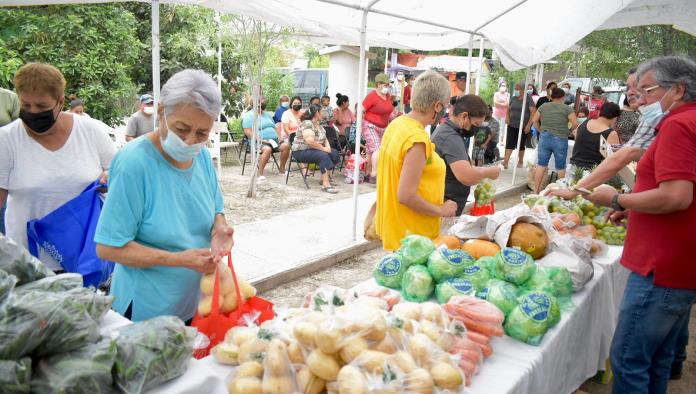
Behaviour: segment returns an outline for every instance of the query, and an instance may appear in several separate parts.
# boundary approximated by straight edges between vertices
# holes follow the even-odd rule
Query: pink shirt
[[[333,110],[334,118],[334,124],[338,129],[340,135],[345,135],[345,131],[352,123],[356,121],[355,114],[348,108],[341,110],[340,108],[336,108]]]
[[[507,92],[503,93],[499,91],[494,94],[494,103],[493,116],[496,118],[505,118],[509,104],[509,95]],[[503,103],[504,101],[504,105],[499,103]]]

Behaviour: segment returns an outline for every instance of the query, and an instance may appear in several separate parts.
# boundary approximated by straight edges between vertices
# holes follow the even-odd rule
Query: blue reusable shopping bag
[[[60,264],[66,272],[82,274],[85,287],[96,286],[107,281],[114,268],[114,263],[100,259],[96,253],[96,246],[94,238],[96,228],[103,204],[99,192],[107,186],[99,184],[98,179],[86,188],[81,194],[42,218],[32,220],[27,223],[27,230],[29,251],[33,256],[38,257],[38,247],[40,247]]]

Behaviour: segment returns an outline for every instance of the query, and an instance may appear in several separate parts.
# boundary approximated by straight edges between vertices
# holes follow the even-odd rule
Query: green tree
[[[324,55],[320,55],[318,50],[315,46],[307,45],[305,48],[304,53],[305,57],[308,61],[308,68],[329,68],[329,57]]]
[[[8,8],[0,8],[0,74],[3,84],[7,84],[18,65],[30,62],[45,62],[54,65],[63,73],[67,82],[66,95],[75,94],[84,100],[87,113],[109,124],[116,124],[128,110],[137,89],[130,78],[130,73],[137,60],[141,45],[136,36],[136,20],[132,14],[124,11],[120,5],[104,4],[96,6],[85,6],[81,5]]]

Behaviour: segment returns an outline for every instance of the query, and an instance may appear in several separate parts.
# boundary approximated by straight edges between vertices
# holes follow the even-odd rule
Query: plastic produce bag
[[[507,335],[531,345],[539,345],[548,329],[556,325],[560,320],[560,311],[556,298],[547,293],[535,291],[525,294],[518,299],[518,304],[510,313],[505,321],[504,328]]]
[[[262,393],[275,393],[280,394],[297,392],[296,382],[294,369],[288,357],[287,347],[286,343],[281,340],[276,338],[271,340],[266,351],[266,355],[263,361],[264,372],[262,384]],[[308,359],[308,365],[311,370],[313,365],[309,365],[311,361],[311,355]]]
[[[408,267],[402,279],[402,292],[404,299],[411,301],[422,302],[429,299],[434,290],[435,282],[428,270],[425,266],[418,264]]]
[[[17,285],[28,283],[45,277],[54,275],[42,262],[31,255],[25,248],[18,244],[13,240],[0,234],[0,269],[16,277],[18,281]]]
[[[33,291],[59,292],[68,291],[74,289],[79,289],[83,287],[83,280],[81,275],[76,273],[66,273],[48,277],[29,283],[17,287],[16,292],[24,294]]]
[[[503,279],[514,284],[519,285],[528,280],[534,273],[536,269],[536,265],[533,258],[530,255],[515,248],[505,247],[496,255],[497,263],[496,269],[501,275]]]
[[[116,356],[116,342],[109,338],[105,338],[99,342],[88,345],[78,350],[41,359],[38,363],[31,384],[32,393],[42,394],[65,393],[82,393],[86,394],[115,393],[116,389],[113,385],[112,369]]]
[[[399,252],[402,257],[402,261],[406,266],[407,268],[414,264],[426,264],[430,255],[435,249],[433,242],[427,237],[419,235],[408,235],[401,240]]]
[[[473,263],[465,268],[461,275],[459,277],[470,281],[475,287],[477,291],[483,291],[486,287],[488,282],[491,278],[490,272],[478,263]]]
[[[56,293],[35,291],[12,297],[0,314],[0,359],[10,359],[15,360],[32,353],[39,356],[71,351],[81,347],[86,343],[96,342],[99,338],[99,327],[97,320],[110,307],[112,298],[95,294],[87,289],[82,288],[66,292]]]
[[[188,363],[191,358],[196,329],[186,327],[180,319],[172,316],[160,316],[155,318],[123,327],[114,333],[117,346],[117,354],[113,372],[115,385],[122,391],[129,394],[144,392],[163,383],[180,376],[186,371]]]
[[[7,361],[0,360],[0,393],[7,394],[28,394],[31,390],[30,384],[31,380],[32,368],[31,358],[25,357],[18,361],[6,360]]]
[[[404,262],[404,259],[400,253],[392,253],[394,254],[389,254],[383,257],[374,268],[373,275],[378,284],[387,287],[395,289],[400,289],[403,276],[408,267]]]
[[[498,279],[491,279],[487,284],[487,292],[484,298],[485,299],[493,304],[501,310],[506,317],[517,304],[517,289],[515,285]]]
[[[528,281],[523,285],[526,289],[546,292],[556,297],[568,297],[572,295],[573,287],[573,282],[569,271],[563,267],[550,267],[538,266],[536,271]]]
[[[4,271],[0,271],[0,308],[2,307],[14,288],[17,281],[16,277],[12,275],[8,274]]]
[[[495,194],[495,186],[491,179],[486,178],[480,182],[476,187],[474,191],[475,202],[477,206],[488,205],[492,202]]]
[[[464,271],[466,265],[472,262],[473,258],[461,249],[449,249],[445,247],[439,247],[431,253],[428,258],[427,267],[433,278],[438,283],[449,278],[457,276]]]
[[[471,281],[461,278],[449,278],[437,285],[435,292],[437,300],[441,304],[448,302],[450,298],[456,295],[476,295],[476,288]]]

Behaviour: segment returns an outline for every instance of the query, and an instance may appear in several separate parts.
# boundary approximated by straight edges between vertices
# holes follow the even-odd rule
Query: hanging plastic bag
[[[28,394],[31,392],[32,362],[28,356],[17,361],[9,360],[0,360],[0,393],[7,394]]]

